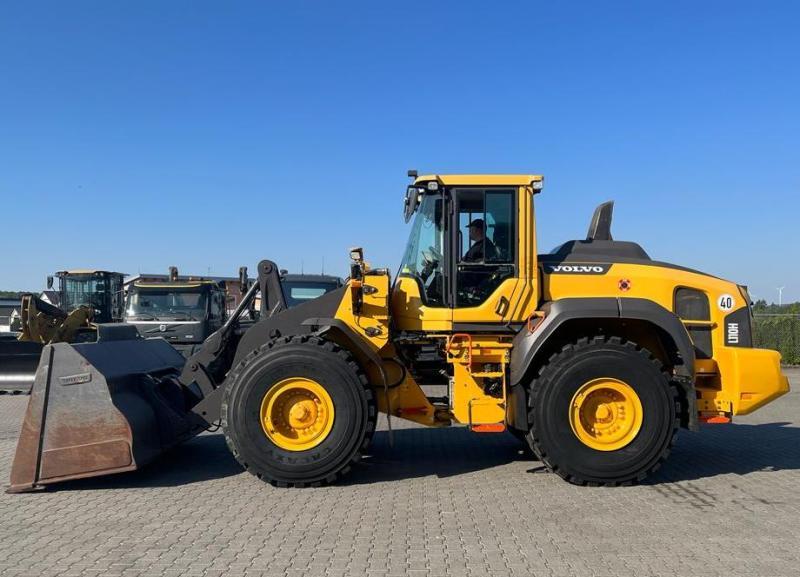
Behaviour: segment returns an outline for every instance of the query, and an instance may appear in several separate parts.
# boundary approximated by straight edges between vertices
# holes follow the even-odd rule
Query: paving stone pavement
[[[542,471],[539,463],[524,455],[511,435],[477,435],[460,428],[432,430],[395,425],[393,449],[385,431],[378,432],[370,455],[343,484],[317,489],[276,489],[241,471],[227,451],[221,434],[207,434],[192,440],[142,471],[94,480],[84,480],[34,494],[0,495],[0,576],[289,576],[576,576],[795,576],[800,574],[800,371],[791,371],[796,391],[733,425],[710,425],[695,434],[683,431],[668,463],[644,485],[624,488],[579,488]],[[28,398],[0,396],[0,478],[7,482],[18,429]]]

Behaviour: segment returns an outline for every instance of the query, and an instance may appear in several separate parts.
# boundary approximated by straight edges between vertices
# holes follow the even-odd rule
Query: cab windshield
[[[415,278],[421,285],[421,292],[426,300],[426,304],[434,306],[442,306],[444,302],[444,269],[443,254],[444,238],[443,215],[443,198],[441,194],[425,194],[422,199],[413,223],[400,268],[400,275]]]
[[[205,292],[194,290],[155,289],[139,290],[134,289],[129,294],[126,310],[126,320],[203,320],[206,315],[206,305],[207,297]]]
[[[62,305],[65,310],[72,311],[81,306],[86,306],[95,310],[102,310],[107,307],[106,298],[107,288],[105,279],[101,277],[86,275],[71,275],[64,279],[64,298],[65,302]]]

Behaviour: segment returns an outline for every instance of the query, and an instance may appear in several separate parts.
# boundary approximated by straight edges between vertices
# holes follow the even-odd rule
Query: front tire
[[[659,361],[646,349],[616,337],[596,337],[591,340],[585,338],[566,346],[549,360],[531,385],[528,422],[532,423],[528,438],[532,449],[549,469],[571,483],[582,485],[617,485],[638,482],[657,469],[667,456],[677,434],[679,409],[676,389],[670,382]]]
[[[349,353],[331,342],[317,337],[302,336],[283,338],[266,344],[249,355],[228,376],[222,407],[223,428],[228,446],[239,463],[252,474],[277,486],[316,486],[333,482],[348,472],[366,449],[375,429],[377,412],[374,397],[360,368]]]

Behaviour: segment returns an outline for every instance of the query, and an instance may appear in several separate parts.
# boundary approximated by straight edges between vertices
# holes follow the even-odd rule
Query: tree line
[[[780,305],[774,304],[768,304],[762,299],[753,303],[754,323],[753,329],[755,346],[762,348],[777,350],[781,353],[784,363],[794,365],[800,364],[800,302],[791,303]]]

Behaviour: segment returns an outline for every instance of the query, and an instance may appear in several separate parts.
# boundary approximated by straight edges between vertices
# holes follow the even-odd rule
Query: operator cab
[[[541,189],[542,177],[534,175],[438,175],[417,178],[407,190],[404,209],[406,220],[414,219],[393,293],[393,308],[400,328],[413,329],[427,320],[426,329],[457,330],[460,322],[494,324],[506,323],[520,316],[519,311],[512,311],[512,302],[535,289],[535,269],[525,265],[525,259],[531,260],[531,248],[535,246],[533,234],[532,195]]]
[[[76,269],[60,271],[55,274],[59,281],[59,305],[61,309],[68,313],[73,311],[82,306],[90,308],[94,314],[92,320],[96,323],[118,322],[122,320],[124,303],[123,292],[123,285],[124,273],[99,270]],[[48,290],[54,287],[53,276],[48,276],[47,281]]]

